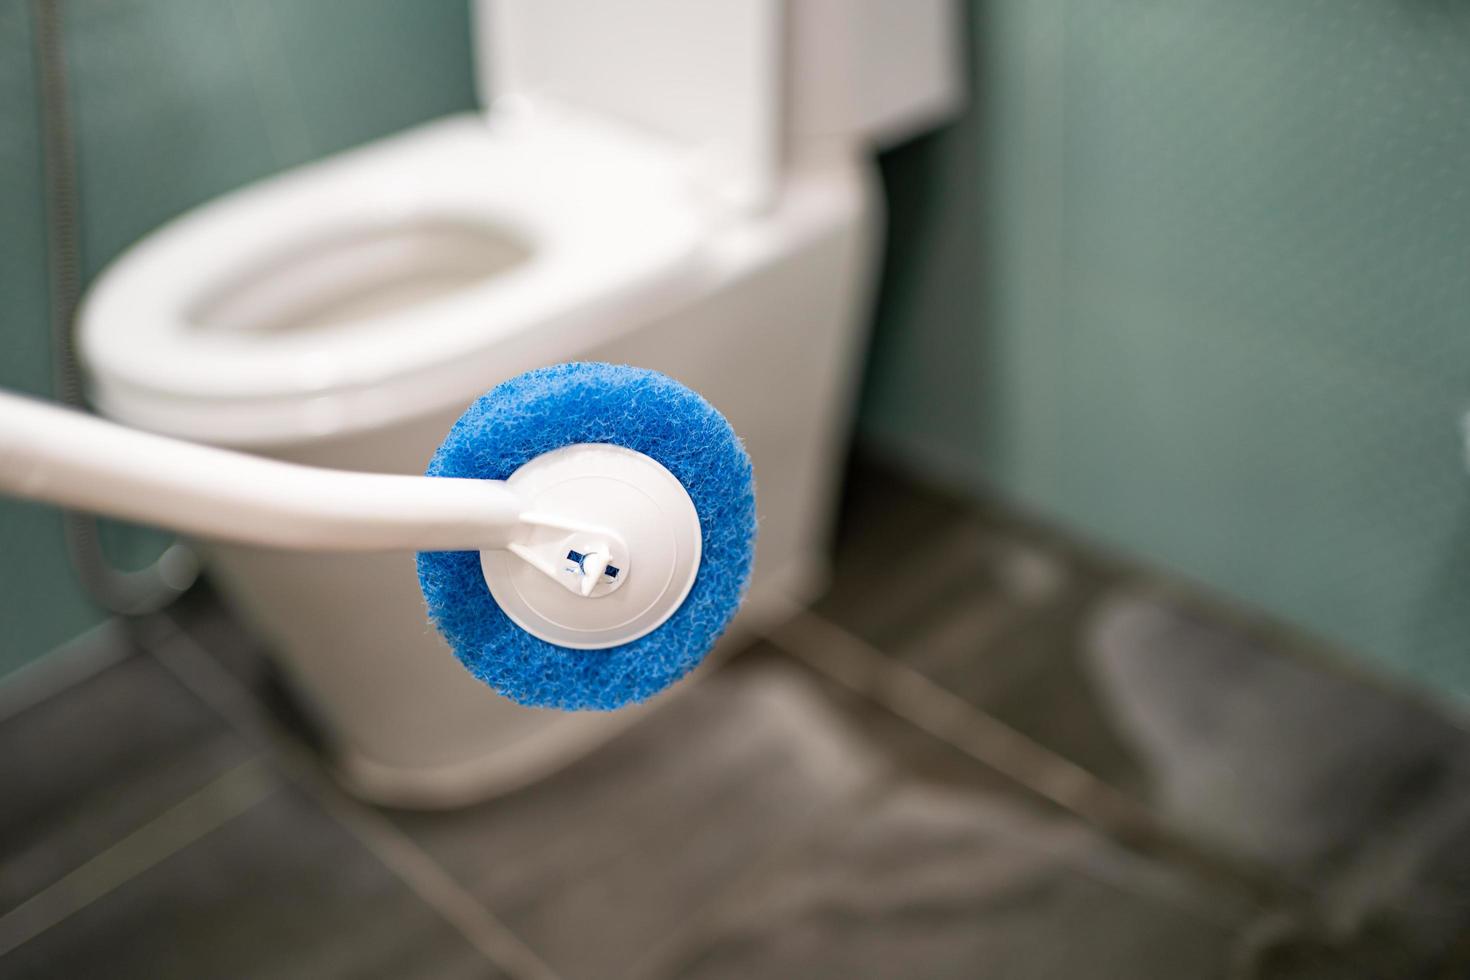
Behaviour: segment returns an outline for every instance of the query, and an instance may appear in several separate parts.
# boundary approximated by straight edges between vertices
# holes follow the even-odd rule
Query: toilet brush
[[[495,387],[460,416],[431,460],[426,476],[362,473],[303,466],[149,434],[24,397],[0,393],[0,492],[162,527],[199,538],[311,551],[414,550],[429,617],[470,672],[502,694],[525,705],[566,709],[610,709],[649,698],[690,671],[711,648],[739,607],[752,565],[756,525],[751,461],[727,421],[699,395],[658,372],[612,364],[572,363],[531,371]]]

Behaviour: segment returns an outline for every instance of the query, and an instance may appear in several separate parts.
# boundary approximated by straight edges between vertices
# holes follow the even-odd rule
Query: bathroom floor
[[[1349,670],[1281,627],[1246,619],[1186,586],[1114,560],[1000,510],[964,503],[867,462],[852,469],[831,594],[588,758],[528,789],[448,815],[385,811],[351,801],[329,782],[259,649],[204,590],[129,630],[108,626],[0,685],[0,977],[561,977],[565,978],[970,977],[1458,977],[1470,975],[1470,735],[1424,704]]]

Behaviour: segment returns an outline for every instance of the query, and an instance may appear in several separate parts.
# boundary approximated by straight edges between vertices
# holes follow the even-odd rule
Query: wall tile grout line
[[[174,805],[0,917],[0,958],[12,951],[261,803],[281,785],[263,759],[258,755],[228,771]]]
[[[501,920],[453,878],[450,873],[380,813],[346,796],[323,774],[305,749],[270,720],[252,693],[222,667],[167,613],[155,614],[140,635],[148,652],[184,685],[248,740],[265,750],[289,780],[310,795],[322,811],[347,831],[495,966],[517,980],[559,980],[555,971]]]
[[[762,635],[775,646],[833,680],[1055,804],[1129,848],[1149,843],[1198,873],[1244,891],[1263,906],[1307,904],[1311,897],[1265,869],[1219,854],[1184,837],[1163,823],[1148,807],[1084,769],[819,614],[802,609]]]

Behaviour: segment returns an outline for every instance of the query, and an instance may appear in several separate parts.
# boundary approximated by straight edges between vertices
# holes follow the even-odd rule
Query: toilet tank
[[[963,97],[957,0],[474,0],[477,77],[485,107],[546,102],[618,119],[684,145],[699,178],[734,203],[757,207],[769,199],[777,180],[786,139],[845,138],[879,146],[908,137],[957,111]]]
[[[952,118],[962,110],[965,96],[963,16],[956,0],[786,0],[786,126],[791,138],[845,137],[880,148],[900,142]]]

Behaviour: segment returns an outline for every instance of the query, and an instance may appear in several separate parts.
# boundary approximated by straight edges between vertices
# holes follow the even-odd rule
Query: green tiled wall
[[[972,5],[973,104],[962,124],[889,155],[883,166],[893,203],[890,252],[862,423],[865,436],[894,451],[1297,622],[1388,670],[1470,696],[1470,486],[1461,418],[1470,408],[1470,5],[1432,0],[1235,0],[980,0]]]
[[[459,0],[68,0],[65,27],[78,152],[85,268],[89,276],[136,239],[190,206],[264,175],[474,104],[466,2]],[[42,196],[30,4],[14,0],[0,7],[0,154],[0,386],[39,394],[48,390],[49,366]],[[101,618],[80,593],[65,563],[57,515],[46,507],[0,502],[0,675],[70,637]],[[124,530],[108,536],[119,559],[136,564],[146,560],[157,541],[149,535]]]

